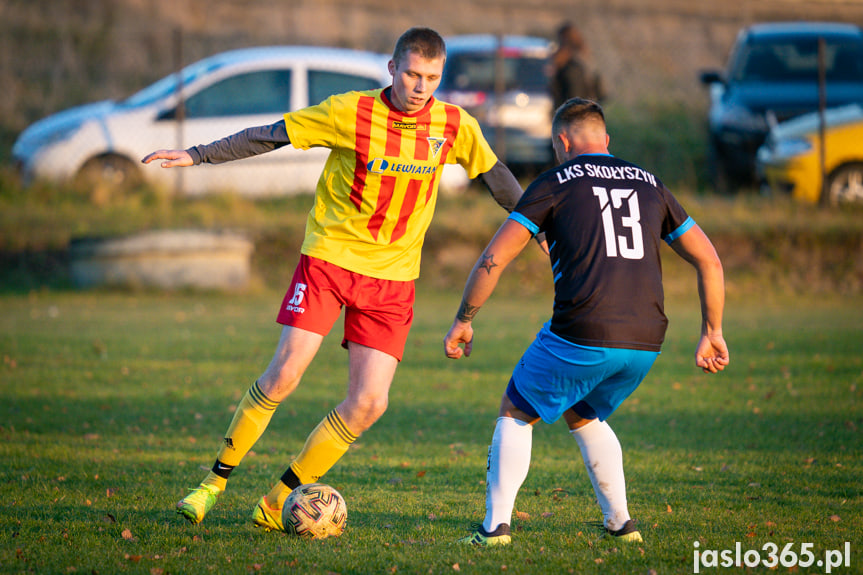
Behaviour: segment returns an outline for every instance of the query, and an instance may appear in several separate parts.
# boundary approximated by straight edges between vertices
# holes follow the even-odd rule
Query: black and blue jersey
[[[667,188],[652,174],[631,163],[607,154],[585,154],[544,173],[528,187],[510,217],[534,233],[545,232],[549,247],[555,288],[554,308],[550,326],[552,333],[579,345],[660,351],[668,322],[664,312],[660,247],[662,240],[670,244],[693,225],[693,221]]]

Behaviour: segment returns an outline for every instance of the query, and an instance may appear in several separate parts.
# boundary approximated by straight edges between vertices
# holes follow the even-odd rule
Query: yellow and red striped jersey
[[[331,150],[316,188],[315,203],[309,214],[301,252],[358,273],[386,280],[406,281],[418,278],[422,243],[434,212],[439,181],[444,164],[460,163],[472,179],[495,166],[497,158],[484,138],[476,120],[459,107],[432,98],[422,110],[412,114],[403,113],[394,107],[382,89],[333,96],[318,105],[285,115],[286,130],[291,143],[296,148],[326,147]]]

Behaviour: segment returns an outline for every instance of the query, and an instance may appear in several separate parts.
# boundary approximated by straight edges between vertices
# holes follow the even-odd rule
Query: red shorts
[[[382,351],[401,361],[406,341],[412,321],[415,290],[413,281],[393,281],[374,278],[346,270],[328,262],[312,257],[301,255],[289,288],[282,303],[277,319],[278,323],[303,329],[326,336],[345,306],[345,324],[342,345],[346,348],[349,341]]]

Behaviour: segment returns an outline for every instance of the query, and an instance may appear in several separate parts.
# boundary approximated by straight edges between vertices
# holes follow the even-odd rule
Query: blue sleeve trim
[[[667,244],[671,245],[674,241],[695,225],[695,221],[689,216],[678,228],[664,238]]]
[[[517,212],[512,212],[508,217],[508,219],[514,220],[528,229],[532,235],[536,235],[539,231],[539,227],[531,221],[524,216]]]

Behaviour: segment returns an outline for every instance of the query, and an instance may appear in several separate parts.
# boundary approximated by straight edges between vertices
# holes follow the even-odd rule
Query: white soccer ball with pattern
[[[345,501],[339,492],[329,485],[318,483],[311,483],[302,485],[293,490],[285,501],[282,511],[282,519],[286,534],[315,539],[321,539],[340,536],[345,529],[347,518],[347,510]]]

